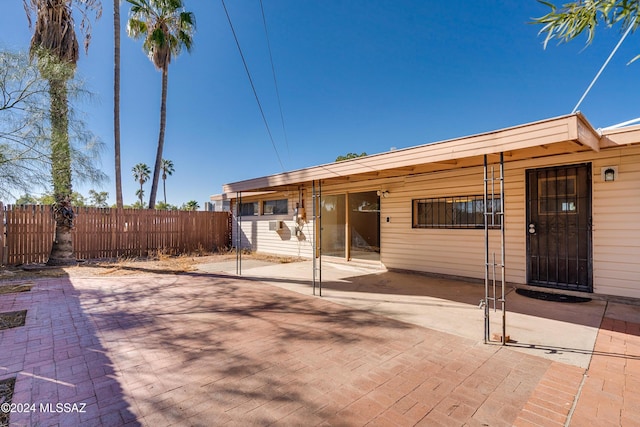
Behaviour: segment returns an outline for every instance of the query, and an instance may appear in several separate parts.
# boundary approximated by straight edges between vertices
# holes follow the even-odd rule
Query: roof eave
[[[223,186],[223,193],[230,193],[271,189],[297,185],[301,183],[332,178],[347,177],[358,174],[364,174],[392,169],[405,168],[421,164],[457,161],[465,158],[485,155],[490,155],[565,142],[572,142],[595,151],[600,151],[600,136],[580,112],[485,133],[411,147],[349,160],[311,167],[227,184]]]

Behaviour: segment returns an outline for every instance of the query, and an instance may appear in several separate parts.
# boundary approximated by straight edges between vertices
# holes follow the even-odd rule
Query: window
[[[269,215],[288,214],[288,199],[281,199],[279,200],[271,200],[263,202],[263,215]]]
[[[576,182],[576,175],[568,175],[562,176],[543,178],[538,178],[538,193],[539,201],[538,208],[539,214],[573,213],[577,213]]]
[[[413,199],[413,228],[484,228],[484,196],[452,196],[439,198],[417,199]],[[501,216],[496,214],[501,212],[500,199],[489,199],[488,213],[495,212],[495,215],[489,216],[489,228],[500,228]]]
[[[243,216],[253,216],[258,215],[258,202],[250,202],[246,203],[241,203],[240,206],[240,215]]]

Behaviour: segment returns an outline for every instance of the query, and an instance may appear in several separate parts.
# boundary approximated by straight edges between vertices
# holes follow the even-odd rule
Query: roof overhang
[[[640,143],[640,125],[632,126],[607,130],[608,129],[601,130],[602,135],[600,143],[600,148],[612,148],[636,144]]]
[[[312,181],[335,182],[353,182],[376,178],[406,175],[475,166],[483,164],[485,154],[493,161],[497,161],[499,154],[503,153],[505,162],[540,157],[584,151],[599,151],[603,143],[599,132],[595,130],[581,113],[577,113],[480,134],[382,153],[359,158],[322,165],[222,185],[224,194],[251,191],[277,191],[299,186]],[[611,138],[616,133],[612,131],[608,134]]]

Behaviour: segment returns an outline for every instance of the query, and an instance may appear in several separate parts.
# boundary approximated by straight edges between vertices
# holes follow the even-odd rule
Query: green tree
[[[336,162],[352,159],[362,157],[367,156],[367,152],[363,152],[360,154],[350,152],[349,154],[338,156],[335,161]]]
[[[33,205],[38,204],[38,199],[28,193],[26,193],[18,198],[15,203],[17,205]]]
[[[136,192],[137,197],[138,195],[139,201],[139,206],[144,207],[143,199],[144,195],[143,184],[147,182],[150,176],[151,172],[148,166],[144,163],[139,163],[132,168],[133,178],[140,184],[140,188]]]
[[[56,200],[54,194],[50,192],[46,192],[39,197],[35,197],[28,195],[22,196],[15,204],[29,204],[50,205],[54,205]],[[69,197],[71,205],[78,207],[82,207],[86,206],[86,199],[81,193],[74,191]]]
[[[47,81],[41,77],[38,66],[25,52],[0,51],[0,121],[0,198],[12,199],[18,194],[29,193],[50,187],[51,183],[51,132],[49,128],[49,94]],[[78,117],[70,105],[69,112],[70,119],[69,136],[73,174],[76,180],[100,183],[105,177],[93,161],[98,157],[101,144]],[[74,100],[87,92],[77,80],[71,80],[68,85],[69,99]]]
[[[83,207],[87,206],[86,205],[86,200],[84,196],[80,193],[75,191],[71,193],[71,202],[72,206]]]
[[[51,164],[54,198],[55,237],[47,264],[52,265],[67,265],[75,262],[71,232],[74,214],[71,204],[72,185],[71,162],[71,153],[69,139],[69,112],[67,83],[73,77],[79,56],[78,42],[74,28],[72,0],[32,0],[28,2],[24,0],[25,8],[31,27],[31,13],[35,14],[34,32],[31,40],[30,51],[37,58],[41,75],[49,82],[51,135]],[[97,19],[102,12],[99,0],[77,0],[85,8],[81,25],[85,32],[85,50],[88,49],[90,38],[90,25],[87,12],[94,11]]]
[[[107,198],[108,200],[108,192],[104,191],[98,192],[92,189],[90,189],[88,193],[89,198],[91,206],[100,208],[104,208],[108,207]]]
[[[162,159],[161,168],[162,172],[163,188],[164,202],[165,206],[167,204],[166,195],[166,182],[167,176],[171,176],[175,170],[173,162],[170,160]]]
[[[178,210],[178,208],[174,205],[168,204],[162,201],[158,201],[160,202],[156,203],[155,208],[157,210]]]
[[[52,193],[45,193],[36,200],[38,200],[38,204],[45,205],[53,205],[55,202],[55,198]]]
[[[195,29],[195,16],[190,12],[185,11],[182,0],[126,0],[131,4],[131,8],[127,28],[129,36],[135,39],[144,38],[143,48],[156,68],[162,72],[162,87],[160,117],[160,127],[151,190],[149,198],[149,208],[154,209],[163,152],[166,123],[166,107],[168,80],[168,68],[173,56],[179,55],[183,47],[190,53],[193,43],[193,36]]]
[[[2,51],[0,55],[0,122],[0,198],[13,198],[13,191],[29,193],[36,186],[45,186],[50,182],[48,145],[43,124],[47,121],[48,110],[45,106],[48,102],[48,92],[46,80],[42,79],[36,66],[25,53]]]
[[[182,205],[180,209],[186,211],[197,211],[199,208],[200,207],[197,201],[193,200],[190,200]]]
[[[141,200],[137,200],[133,205],[132,203],[131,208],[136,209],[146,209],[147,206]],[[139,190],[135,192],[138,194]],[[142,193],[144,193],[143,191]]]
[[[562,42],[567,42],[574,39],[585,31],[587,32],[587,45],[593,41],[597,25],[601,23],[608,27],[613,27],[620,22],[625,30],[632,24],[634,32],[640,24],[636,19],[640,10],[640,1],[618,0],[582,0],[565,3],[559,8],[549,1],[537,0],[551,9],[549,13],[539,18],[534,19],[534,23],[543,25],[540,34],[546,34],[544,43],[545,49],[550,39],[557,39]],[[636,60],[640,55],[631,60]]]

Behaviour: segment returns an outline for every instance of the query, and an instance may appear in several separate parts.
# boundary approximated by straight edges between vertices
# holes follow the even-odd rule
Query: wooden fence
[[[140,210],[136,209],[86,208],[74,208],[76,215],[72,232],[75,255],[77,259],[91,259],[144,256],[156,251],[172,254],[188,253],[195,251],[212,251],[229,247],[231,242],[231,218],[228,212]],[[2,218],[2,226],[0,234],[0,264],[11,265],[47,262],[53,241],[55,225],[50,206],[38,205],[11,205],[3,206],[0,202],[0,214]]]

